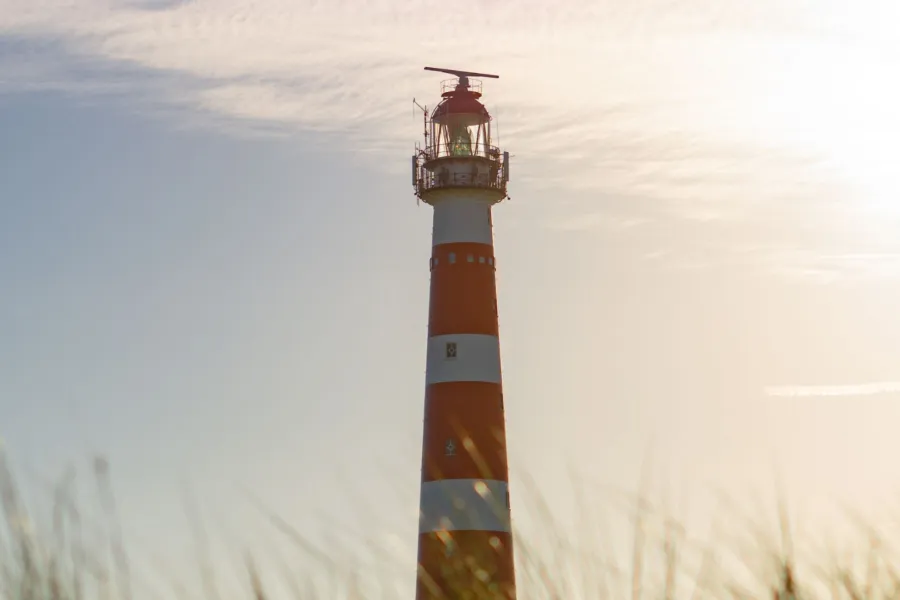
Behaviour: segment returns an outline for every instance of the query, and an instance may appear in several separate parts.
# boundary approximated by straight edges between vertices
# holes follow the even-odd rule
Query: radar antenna
[[[458,77],[460,85],[464,87],[468,87],[468,77],[477,77],[499,79],[498,75],[464,71],[458,70],[430,67],[425,66],[423,70],[447,73]]]

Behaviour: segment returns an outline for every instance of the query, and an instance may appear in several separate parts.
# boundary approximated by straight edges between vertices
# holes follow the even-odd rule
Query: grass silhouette
[[[884,600],[900,598],[900,575],[890,559],[890,545],[858,515],[849,516],[867,544],[866,552],[826,566],[797,561],[785,509],[781,513],[775,536],[766,536],[759,524],[743,518],[752,540],[730,540],[715,548],[691,538],[686,529],[642,498],[632,499],[633,537],[630,564],[623,568],[585,548],[599,548],[598,540],[569,540],[556,533],[550,510],[531,489],[523,494],[533,500],[533,510],[546,534],[517,534],[517,575],[519,600],[645,600],[708,599],[811,600],[821,598],[856,600]],[[0,527],[0,597],[11,600],[131,600],[134,596],[134,577],[122,533],[107,462],[94,460],[92,472],[103,517],[101,543],[88,544],[84,517],[67,491],[72,473],[52,488],[52,516],[48,534],[39,536],[5,455],[0,454],[0,495],[3,517]],[[372,598],[352,575],[329,570],[335,577],[327,590],[299,579],[285,563],[273,567],[282,576],[266,580],[259,567],[264,558],[245,554],[242,590],[227,589],[218,581],[200,542],[196,577],[201,585],[199,596],[173,581],[165,582],[166,591],[149,597],[219,600],[227,598],[365,600]],[[257,508],[272,526],[272,534],[283,537],[326,571],[334,561],[285,521],[257,502]],[[459,574],[467,583],[446,600],[495,600],[487,586],[472,585],[471,573]],[[744,566],[749,577],[740,582],[723,564],[729,559]],[[205,536],[198,512],[188,509],[194,536],[201,541]],[[465,557],[457,565],[464,571],[473,567]],[[410,565],[409,578],[415,577],[414,565]]]

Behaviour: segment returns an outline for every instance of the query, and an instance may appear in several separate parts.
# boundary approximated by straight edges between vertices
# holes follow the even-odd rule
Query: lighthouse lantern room
[[[425,68],[431,70],[456,74],[457,78],[442,82],[442,100],[429,116],[425,111],[425,142],[423,146],[418,146],[413,157],[413,180],[417,197],[430,204],[430,191],[452,187],[467,187],[493,190],[492,196],[497,203],[506,197],[506,184],[509,179],[508,174],[509,155],[492,144],[491,129],[492,117],[485,106],[480,102],[482,85],[479,80],[470,78],[473,75],[493,78],[497,76],[441,69]]]

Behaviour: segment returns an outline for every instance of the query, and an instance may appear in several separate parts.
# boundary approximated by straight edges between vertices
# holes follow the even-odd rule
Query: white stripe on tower
[[[447,382],[487,382],[501,384],[501,373],[499,340],[497,336],[476,334],[448,334],[431,336],[428,341],[426,376],[426,385]],[[452,352],[455,356],[447,357]]]
[[[434,246],[449,243],[475,243],[493,245],[490,215],[491,206],[490,202],[481,202],[468,198],[447,198],[434,206],[433,232],[432,241]]]
[[[504,481],[473,479],[447,479],[427,482],[422,485],[421,504],[420,533],[463,530],[510,532],[509,510],[505,504],[509,485]]]

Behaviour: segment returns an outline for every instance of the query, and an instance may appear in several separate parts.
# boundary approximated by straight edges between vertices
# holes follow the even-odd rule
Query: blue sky
[[[900,349],[897,181],[890,148],[900,128],[894,109],[900,93],[888,75],[899,50],[884,27],[896,7],[873,1],[853,13],[842,2],[723,4],[715,12],[688,1],[660,6],[648,0],[627,8],[570,2],[536,22],[510,2],[482,6],[475,25],[456,14],[439,24],[411,4],[239,2],[129,3],[0,0],[0,435],[27,482],[59,478],[66,464],[100,452],[110,459],[127,534],[140,552],[158,551],[176,564],[191,553],[191,532],[185,528],[179,482],[188,479],[224,548],[270,540],[235,486],[246,486],[313,539],[323,540],[327,513],[397,552],[396,573],[401,582],[413,559],[427,308],[430,211],[413,198],[407,166],[421,127],[410,100],[434,105],[439,86],[424,64],[500,72],[501,80],[485,82],[486,101],[499,117],[501,144],[513,154],[512,200],[495,210],[504,379],[513,474],[532,478],[564,522],[572,500],[569,466],[599,498],[606,487],[632,488],[651,447],[663,478],[699,497],[690,510],[709,511],[708,487],[768,489],[777,463],[799,498],[824,499],[845,492],[872,504],[892,489],[884,474],[892,451]],[[519,525],[531,526],[522,479]],[[886,381],[885,394],[857,386]]]

